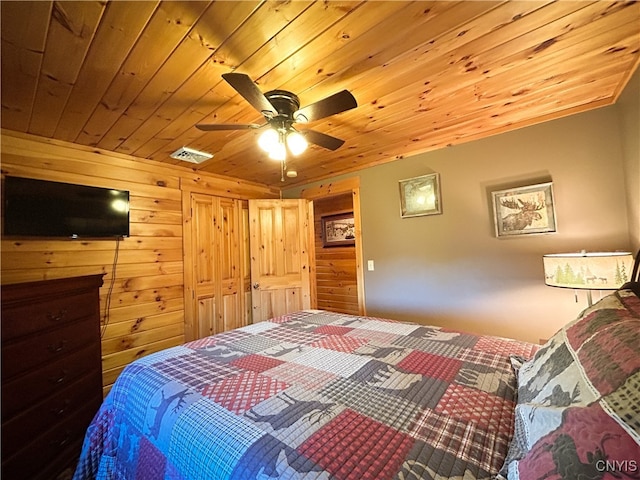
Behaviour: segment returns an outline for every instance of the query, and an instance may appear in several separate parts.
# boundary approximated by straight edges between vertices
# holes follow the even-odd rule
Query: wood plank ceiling
[[[299,184],[483,137],[613,103],[638,65],[640,54],[640,2],[462,1],[324,1],[225,1],[1,2],[2,127],[169,163],[181,163],[168,156],[182,145],[214,153],[214,158],[193,168],[276,186]],[[249,74],[263,92],[281,88],[298,94],[302,107],[343,89],[351,91],[360,105],[355,109],[309,124],[309,128],[346,140],[336,152],[313,146],[300,156],[287,162],[299,175],[282,185],[279,163],[269,159],[255,144],[260,130],[204,132],[195,128],[196,123],[262,123],[263,118],[220,75],[234,71]]]

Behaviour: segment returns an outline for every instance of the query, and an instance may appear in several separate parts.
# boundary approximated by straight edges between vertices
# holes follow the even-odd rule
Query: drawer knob
[[[49,380],[54,384],[59,384],[65,381],[68,371],[63,369],[58,377],[50,377]]]
[[[66,317],[67,311],[66,309],[62,309],[56,313],[47,313],[47,317],[50,321],[54,322],[58,322],[62,320]]]
[[[67,340],[62,340],[56,344],[49,344],[48,346],[48,350],[52,353],[58,353],[62,351],[67,343]]]
[[[66,398],[63,405],[59,408],[54,408],[50,410],[51,413],[56,416],[61,416],[65,414],[70,404],[70,400]]]
[[[55,446],[61,448],[68,444],[72,437],[72,433],[68,430],[67,429],[64,433],[64,437],[61,438],[63,439],[58,440],[54,440],[50,442],[50,445]]]

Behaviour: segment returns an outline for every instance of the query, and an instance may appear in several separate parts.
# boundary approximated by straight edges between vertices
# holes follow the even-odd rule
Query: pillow
[[[498,477],[512,480],[600,478],[640,478],[640,299],[630,290],[622,290],[605,297],[555,334],[536,354],[533,358],[522,365],[518,373],[518,398],[516,403],[514,436],[503,468]]]

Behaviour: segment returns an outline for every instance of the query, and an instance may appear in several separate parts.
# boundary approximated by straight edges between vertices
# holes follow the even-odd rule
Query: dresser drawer
[[[44,363],[49,363],[65,356],[78,349],[91,344],[95,345],[99,338],[99,327],[94,317],[84,317],[75,322],[65,324],[60,328],[46,331],[40,335],[29,337],[21,337],[19,341],[7,342],[2,344],[2,374],[3,382],[8,381],[17,375],[30,370]]]
[[[34,301],[7,309],[3,309],[2,316],[2,339],[3,343],[18,337],[27,335],[47,329],[58,328],[65,324],[87,316],[99,317],[96,304],[96,295],[89,293],[82,293],[76,295],[57,298],[44,302]]]
[[[91,406],[97,412],[102,401],[100,380],[92,373],[79,379],[60,392],[44,399],[38,404],[22,412],[9,421],[2,421],[2,457],[9,457],[26,447],[36,437],[40,435],[43,429],[54,428],[76,414],[76,412]]]
[[[45,471],[56,458],[77,458],[80,452],[85,430],[95,414],[95,409],[93,405],[86,405],[72,416],[48,430],[43,430],[32,437],[33,441],[12,456],[5,456],[3,447],[2,472],[2,478],[10,480],[32,480],[37,478],[52,479],[56,477],[56,473]]]
[[[2,419],[7,421],[20,412],[25,410],[41,399],[48,397],[64,389],[71,383],[83,375],[91,373],[101,380],[100,357],[94,345],[90,345],[56,361],[44,365],[37,370],[24,375],[2,384]]]

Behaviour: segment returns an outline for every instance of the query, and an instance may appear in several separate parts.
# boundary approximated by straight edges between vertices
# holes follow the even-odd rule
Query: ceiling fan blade
[[[354,96],[347,90],[343,90],[324,99],[304,107],[296,111],[293,116],[296,122],[309,122],[317,120],[339,113],[352,109],[357,107],[357,102]]]
[[[234,130],[257,129],[263,126],[262,125],[254,124],[195,124],[196,128],[205,131],[213,131]]]
[[[277,115],[277,110],[264,95],[248,75],[240,73],[232,73],[234,72],[222,74],[222,77],[246,100],[257,110],[266,116],[273,116]]]
[[[309,142],[324,148],[332,151],[336,150],[342,146],[345,142],[344,140],[313,130],[306,130],[300,132],[306,139]]]

